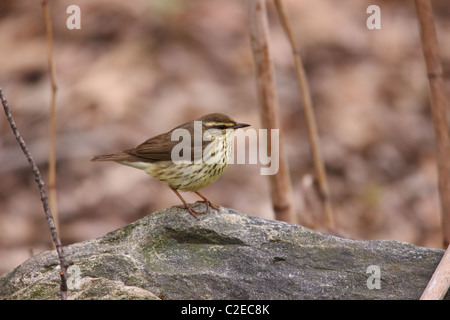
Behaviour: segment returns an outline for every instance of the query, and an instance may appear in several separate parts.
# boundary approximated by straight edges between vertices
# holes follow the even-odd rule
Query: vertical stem
[[[419,19],[421,38],[428,76],[430,89],[430,102],[435,134],[436,144],[436,153],[438,169],[438,184],[440,199],[444,248],[450,244],[450,187],[449,183],[450,173],[450,143],[447,113],[447,103],[445,95],[444,84],[442,76],[442,67],[438,51],[438,44],[431,4],[430,0],[415,0],[416,11]]]
[[[55,153],[56,145],[56,94],[57,88],[54,69],[52,31],[48,2],[47,0],[42,0],[42,4],[43,8],[46,31],[47,48],[48,68],[51,80],[51,93],[50,116],[50,136],[49,159],[49,165],[48,169],[49,173],[48,183],[49,195],[49,200],[56,226],[59,230],[59,224],[57,206],[56,183],[56,157]]]
[[[249,16],[249,27],[251,44],[254,58],[256,82],[260,108],[260,115],[263,127],[269,130],[279,128],[278,113],[278,105],[275,87],[274,73],[269,42],[269,36],[267,16],[266,11],[265,0],[248,0]],[[283,146],[282,139],[279,140],[279,169],[277,174],[269,176],[270,181],[272,201],[276,219],[288,222],[294,222],[291,184],[289,176],[289,172]],[[268,144],[268,150],[271,150],[271,142],[269,137]]]
[[[450,245],[446,251],[428,284],[423,293],[420,299],[423,300],[442,300],[446,294],[450,287]]]
[[[290,43],[293,53],[299,88],[302,96],[308,135],[318,186],[319,193],[322,203],[328,227],[329,229],[334,229],[334,219],[326,174],[320,150],[318,134],[312,100],[306,75],[303,65],[302,59],[294,38],[286,11],[282,0],[275,0],[275,3],[282,25]]]
[[[0,99],[6,115],[16,139],[25,155],[31,167],[35,177],[35,180],[38,185],[46,219],[50,229],[52,237],[60,262],[61,271],[60,272],[61,281],[60,288],[60,294],[61,300],[67,300],[67,270],[68,264],[65,257],[62,246],[52,215],[45,189],[45,185],[42,179],[40,172],[25,143],[16,125],[1,88],[0,89]]]

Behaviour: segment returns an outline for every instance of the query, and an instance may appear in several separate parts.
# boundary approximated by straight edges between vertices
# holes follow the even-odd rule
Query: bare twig
[[[314,113],[312,100],[306,75],[299,50],[294,38],[288,17],[282,0],[275,0],[276,7],[284,30],[289,40],[293,53],[298,82],[302,98],[310,145],[315,171],[317,180],[319,193],[323,206],[328,228],[334,229],[334,219],[326,174],[319,146],[319,140]]]
[[[51,80],[51,92],[50,115],[50,136],[49,159],[49,168],[48,166],[49,174],[48,181],[49,199],[50,205],[57,229],[59,230],[59,223],[57,207],[56,182],[56,157],[55,153],[56,147],[56,95],[57,89],[54,66],[53,53],[52,29],[48,3],[48,0],[42,0],[42,4],[44,16],[46,31],[48,65],[48,68]]]
[[[446,251],[428,284],[423,293],[420,299],[423,300],[442,300],[450,287],[450,245]]]
[[[450,187],[449,183],[450,175],[450,141],[447,114],[447,103],[445,95],[444,84],[442,76],[442,67],[438,51],[438,44],[431,4],[430,0],[415,0],[416,10],[419,21],[422,43],[428,75],[430,90],[431,110],[434,127],[436,143],[436,150],[438,170],[439,188],[443,232],[444,248],[450,244]]]
[[[265,4],[265,0],[248,0],[250,27],[250,37],[254,60],[256,75],[256,82],[258,93],[262,125],[269,130],[279,128],[277,95],[275,88],[274,74],[269,43],[268,24]],[[291,185],[287,163],[285,156],[282,140],[280,137],[279,146],[279,169],[277,174],[270,176],[270,180],[272,201],[276,219],[288,222],[294,222],[292,195]],[[268,150],[271,150],[270,138],[268,144]]]
[[[0,98],[6,115],[16,139],[23,151],[31,167],[35,177],[35,180],[38,185],[45,214],[56,249],[60,262],[61,271],[60,272],[61,281],[60,290],[60,296],[62,300],[67,299],[67,269],[68,265],[64,254],[62,245],[55,226],[45,189],[45,185],[42,179],[40,172],[29,151],[14,121],[6,99],[5,98],[2,90],[0,87]]]

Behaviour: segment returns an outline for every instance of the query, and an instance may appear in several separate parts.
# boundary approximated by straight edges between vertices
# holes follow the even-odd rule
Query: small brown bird
[[[232,156],[233,137],[235,129],[246,127],[250,125],[243,123],[238,123],[228,116],[220,113],[214,113],[203,116],[197,120],[185,123],[167,132],[151,138],[134,148],[125,150],[114,154],[100,155],[93,157],[90,161],[112,161],[139,169],[164,182],[173,190],[183,203],[185,208],[198,220],[197,214],[203,214],[207,212],[210,206],[219,211],[219,207],[211,203],[208,199],[197,191],[208,186],[214,182],[221,176],[228,165]],[[177,190],[195,192],[206,205],[206,212],[195,211],[184,199]],[[183,139],[183,145],[178,141],[181,135]],[[181,157],[181,162],[174,158]],[[184,148],[179,151],[180,146]]]

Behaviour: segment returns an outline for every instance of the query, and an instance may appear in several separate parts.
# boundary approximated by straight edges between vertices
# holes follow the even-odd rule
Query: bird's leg
[[[171,188],[174,192],[179,198],[183,203],[184,204],[184,208],[187,209],[190,214],[194,216],[197,220],[199,219],[197,215],[198,214],[204,214],[207,212],[200,212],[195,210],[190,206],[188,204],[176,189],[173,189]]]
[[[196,202],[203,202],[205,203],[207,207],[207,211],[208,211],[210,206],[215,209],[215,210],[220,211],[220,210],[219,206],[216,205],[211,202],[205,197],[201,194],[199,192],[195,191],[196,194],[203,199]]]

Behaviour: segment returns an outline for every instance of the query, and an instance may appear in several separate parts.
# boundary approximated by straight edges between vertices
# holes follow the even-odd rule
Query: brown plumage
[[[201,197],[207,206],[207,211],[210,205],[217,210],[220,210],[202,195],[197,190],[207,186],[217,180],[222,174],[227,166],[230,155],[228,151],[234,132],[235,131],[226,129],[236,129],[248,126],[248,124],[238,123],[228,116],[220,113],[214,113],[203,116],[195,121],[201,121],[202,126],[197,128],[198,132],[194,132],[195,128],[194,121],[184,123],[169,131],[151,138],[134,148],[125,150],[117,153],[95,156],[90,161],[113,161],[142,170],[156,178],[168,184],[170,188],[174,191],[184,204],[185,208],[196,218],[196,214],[205,213],[196,211],[186,203],[177,190],[188,191],[194,192]],[[185,129],[191,134],[191,144],[190,155],[191,163],[185,164],[178,164],[173,162],[171,157],[173,148],[181,142],[171,140],[172,134],[176,129]],[[218,163],[207,164],[203,160],[200,164],[193,162],[195,154],[203,155],[206,147],[213,150],[211,154],[218,154],[222,161]],[[221,134],[212,138],[212,141],[203,141],[203,135],[207,129],[215,129],[220,130]],[[194,134],[202,138],[201,152],[195,152],[194,147]]]

